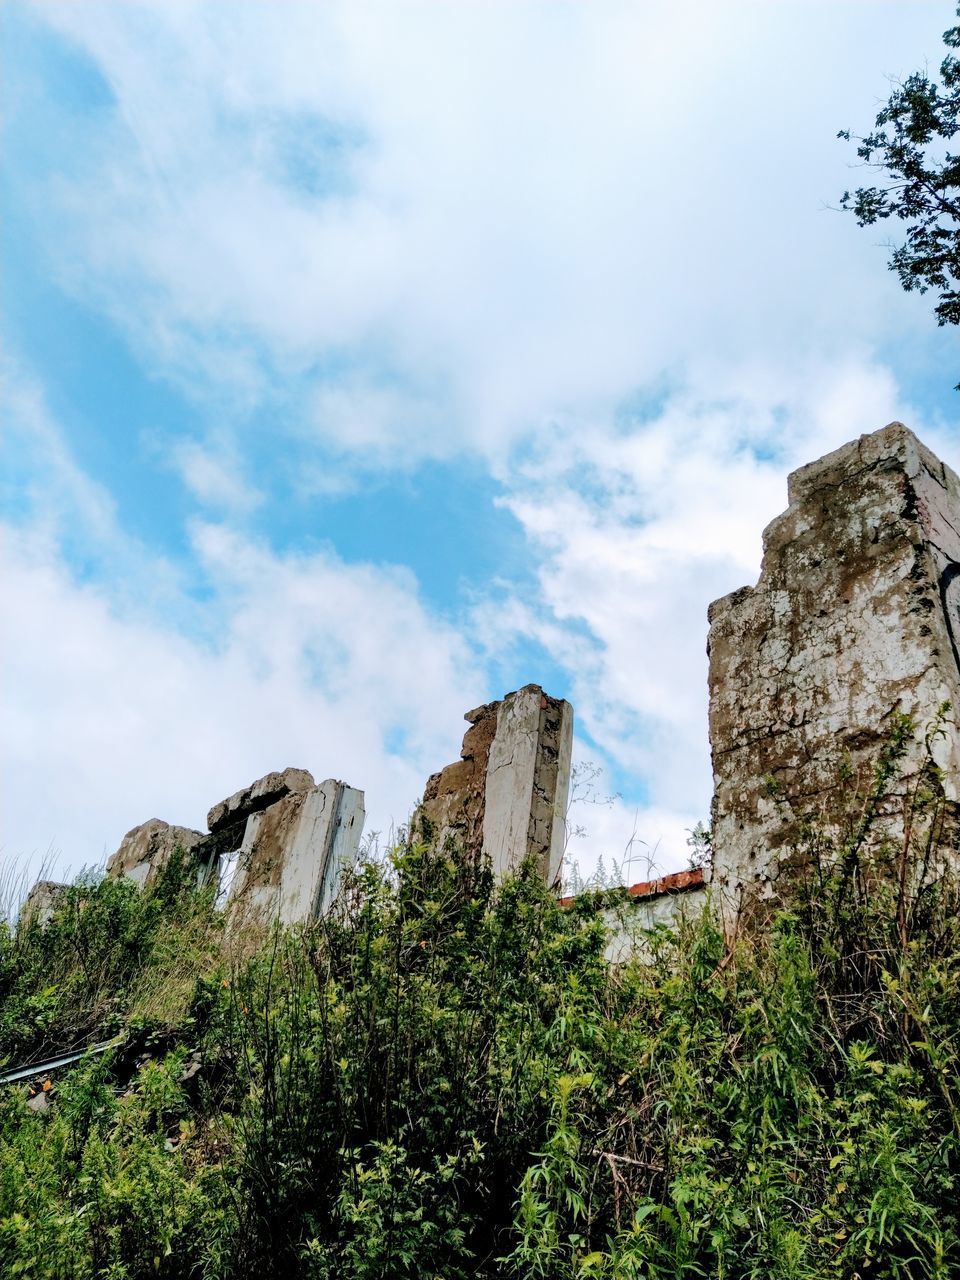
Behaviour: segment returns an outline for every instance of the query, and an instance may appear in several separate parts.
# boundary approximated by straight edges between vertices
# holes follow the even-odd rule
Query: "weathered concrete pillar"
[[[805,815],[831,811],[829,796],[844,760],[864,788],[897,711],[909,715],[922,728],[947,700],[960,712],[960,480],[900,423],[892,423],[791,474],[788,482],[789,508],[764,531],[764,554],[759,581],[715,602],[710,608],[710,727],[715,785],[713,807],[714,882],[728,897],[764,878]],[[957,734],[953,728],[935,744],[937,762],[944,769],[947,797],[956,800],[960,759]],[[913,770],[920,764],[920,747],[906,762]]]
[[[469,857],[488,859],[497,878],[516,871],[527,858],[532,858],[549,885],[557,881],[566,838],[565,817],[570,778],[573,720],[573,709],[568,702],[548,697],[538,685],[529,685],[497,702],[489,703],[466,714],[470,727],[464,737],[460,760],[429,778],[414,828],[443,845],[449,841]]]
[[[201,832],[169,824],[159,819],[151,819],[128,832],[124,837],[119,847],[106,863],[106,875],[111,878],[125,877],[133,880],[141,889],[153,883],[160,871],[169,861],[175,849],[180,846],[188,853],[203,837]]]
[[[34,924],[44,927],[49,923],[60,904],[69,886],[65,883],[39,879],[33,886],[24,900],[19,913],[18,927],[27,928]]]
[[[324,914],[336,894],[342,872],[356,860],[364,819],[363,793],[331,778],[316,786],[308,771],[290,769],[269,775],[212,808],[207,819],[212,833],[196,846],[195,853],[217,879],[229,932],[262,932],[277,922],[285,925],[307,922]]]

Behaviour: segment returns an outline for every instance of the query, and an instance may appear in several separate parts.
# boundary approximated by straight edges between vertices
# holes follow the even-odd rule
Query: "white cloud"
[[[404,822],[429,773],[456,756],[463,730],[462,713],[486,694],[476,656],[456,629],[425,606],[411,572],[387,565],[345,564],[330,549],[283,555],[217,521],[192,527],[190,565],[182,570],[129,538],[118,525],[111,499],[77,466],[36,388],[16,369],[5,380],[5,447],[18,488],[17,519],[3,524],[4,606],[0,620],[0,714],[5,730],[0,751],[0,843],[5,859],[26,856],[36,866],[51,846],[61,851],[60,870],[74,870],[111,852],[127,829],[153,815],[203,828],[209,806],[264,772],[291,764],[309,768],[319,778],[337,776],[367,791],[368,831]]]
[[[181,571],[164,556],[149,551],[122,529],[113,495],[81,467],[67,445],[46,404],[41,386],[15,361],[8,358],[0,363],[0,397],[2,401],[3,497],[8,513],[17,512],[19,522],[30,529],[32,546],[53,558],[63,549],[78,553],[78,560],[87,566],[87,573],[108,579],[119,599],[136,599],[141,607],[176,618],[184,595]]]
[[[263,503],[263,494],[244,480],[235,461],[229,459],[229,443],[225,443],[219,451],[194,440],[175,440],[170,447],[170,460],[189,491],[201,502],[211,507],[239,514],[251,511]]]
[[[847,184],[850,153],[833,140],[837,128],[868,115],[887,68],[935,48],[943,18],[938,5],[882,7],[875,23],[864,6],[679,3],[465,3],[220,5],[165,2],[161,4],[47,4],[39,11],[96,59],[117,98],[117,111],[85,140],[90,163],[55,189],[55,206],[69,208],[60,270],[124,319],[149,363],[253,402],[273,385],[334,380],[324,411],[315,415],[306,391],[293,432],[310,423],[339,449],[376,450],[380,462],[479,447],[495,458],[533,426],[558,413],[590,420],[667,371],[765,356],[805,360],[903,330],[920,311],[902,300],[875,247],[846,220],[821,208]],[[416,422],[384,402],[383,384],[398,379],[437,403]],[[355,366],[345,404],[335,366]]]
[[[482,698],[483,684],[461,637],[425,610],[408,575],[371,566],[345,566],[329,554],[281,558],[215,525],[197,529],[197,550],[215,588],[215,598],[195,607],[216,614],[217,644],[212,648],[130,608],[119,608],[106,588],[76,581],[47,540],[8,527],[5,532],[3,671],[2,843],[5,855],[41,855],[52,843],[72,869],[112,851],[128,828],[154,815],[204,829],[207,807],[264,772],[290,764],[310,768],[318,778],[336,776],[367,790],[368,831],[404,821],[429,772],[457,754],[464,709]]]
[[[563,877],[566,884],[574,885],[577,879],[586,880],[600,872],[605,882],[633,884],[686,868],[691,856],[690,836],[697,823],[708,820],[707,812],[684,813],[648,805],[628,805],[619,799],[608,805],[582,806],[574,808],[572,818],[582,826],[582,835],[573,834],[568,842],[564,858]]]
[[[624,775],[642,781],[651,801],[636,808],[619,804],[605,814],[596,836],[582,845],[592,854],[623,848],[636,822],[639,838],[659,847],[656,862],[668,871],[684,864],[688,853],[685,831],[708,816],[711,785],[707,733],[707,607],[710,601],[758,578],[763,527],[786,506],[786,472],[899,415],[949,460],[956,452],[956,435],[919,420],[883,368],[853,363],[781,370],[774,386],[751,371],[728,371],[721,379],[677,393],[652,420],[615,428],[600,422],[587,433],[556,433],[541,442],[505,502],[523,526],[539,557],[539,598],[482,604],[476,622],[490,650],[527,636],[546,648],[569,673],[578,722],[599,753]]]

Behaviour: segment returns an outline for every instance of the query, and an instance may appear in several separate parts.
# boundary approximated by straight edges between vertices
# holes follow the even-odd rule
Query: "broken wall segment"
[[[278,922],[285,925],[307,922],[325,913],[335,897],[344,869],[356,862],[364,819],[363,793],[331,778],[317,786],[309,771],[290,768],[268,774],[215,806],[208,812],[209,835],[153,819],[129,831],[107,864],[107,876],[131,878],[141,889],[151,886],[178,846],[190,854],[189,866],[200,882],[216,883],[219,903],[226,912],[228,931],[262,932]]]
[[[589,902],[595,902],[605,924],[607,939],[604,955],[608,963],[617,964],[650,955],[651,935],[662,926],[674,930],[681,922],[694,922],[708,906],[709,888],[702,867],[694,867],[648,881],[639,882],[620,890],[602,890],[566,896],[560,899],[560,906],[569,907],[585,898]]]
[[[566,837],[566,810],[569,791],[574,711],[568,702],[547,696],[539,685],[530,685],[466,714],[470,727],[464,737],[460,759],[429,778],[414,824],[415,831],[436,841],[439,846],[450,843],[470,858],[487,860],[497,879],[516,871],[530,858],[550,886],[558,880]]]
[[[198,850],[201,857],[208,853],[212,872],[217,875],[226,916],[228,934],[260,934],[276,923],[287,925],[308,922],[325,914],[335,898],[343,873],[356,862],[364,820],[363,792],[331,778],[318,785],[289,792],[280,799],[211,835]]]
[[[765,529],[759,582],[716,601],[709,610],[710,730],[714,775],[713,824],[714,882],[728,900],[771,878],[778,858],[806,820],[835,814],[841,766],[854,775],[848,786],[869,787],[873,767],[899,712],[923,728],[945,701],[960,709],[960,480],[901,423],[891,423],[794,472],[788,480],[789,508]],[[960,756],[953,725],[933,746],[948,799],[956,801]],[[922,767],[924,747],[913,745],[905,763],[908,773]]]
[[[133,880],[141,889],[151,885],[178,847],[188,853],[204,838],[202,832],[170,824],[155,817],[127,832],[119,847],[106,863],[106,875],[110,878],[126,877]]]

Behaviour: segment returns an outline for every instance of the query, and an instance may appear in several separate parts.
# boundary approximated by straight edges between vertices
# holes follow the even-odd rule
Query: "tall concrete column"
[[[460,760],[431,776],[427,783],[415,826],[442,845],[449,842],[468,857],[487,859],[498,879],[516,870],[530,857],[549,886],[557,882],[566,838],[566,809],[569,790],[572,744],[573,710],[569,703],[547,696],[538,685],[528,685],[498,701],[477,708],[464,716],[471,726],[464,737]]]
[[[891,423],[794,472],[788,480],[789,507],[764,531],[762,569],[758,583],[716,601],[710,608],[710,728],[715,786],[713,805],[714,883],[730,895],[767,879],[773,862],[807,815],[836,813],[836,789],[842,763],[854,773],[847,786],[869,787],[872,769],[898,712],[908,715],[922,728],[946,700],[960,713],[960,480],[901,423]],[[960,753],[953,726],[934,746],[949,799],[957,799]],[[919,768],[923,748],[912,748],[906,768]]]

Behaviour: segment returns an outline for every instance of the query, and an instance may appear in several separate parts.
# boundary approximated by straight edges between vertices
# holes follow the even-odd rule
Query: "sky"
[[[5,2],[0,8],[0,249],[3,595],[0,623],[0,857],[30,872],[51,863],[62,877],[103,862],[128,829],[152,816],[203,829],[208,807],[263,774],[292,764],[364,789],[368,830],[384,840],[405,821],[429,774],[458,756],[465,710],[533,681],[575,705],[575,757],[593,779],[572,812],[567,865],[636,879],[687,865],[689,829],[710,815],[705,637],[709,601],[757,579],[763,527],[784,507],[790,469],[898,418],[952,464],[960,463],[957,333],[936,328],[930,298],[903,294],[887,265],[886,231],[862,230],[836,204],[863,176],[837,130],[867,131],[895,76],[938,63],[954,6],[941,0],[579,0],[315,0],[311,4],[166,0]]]

